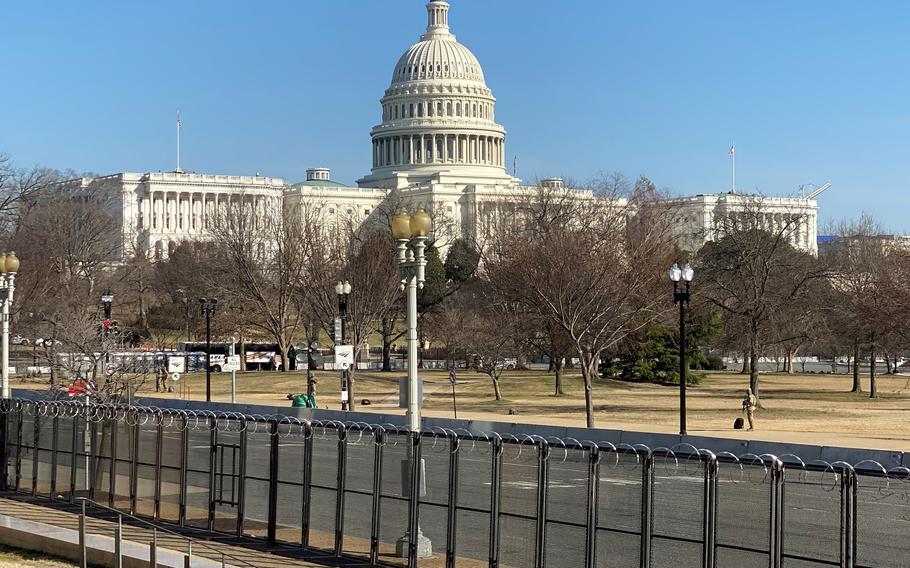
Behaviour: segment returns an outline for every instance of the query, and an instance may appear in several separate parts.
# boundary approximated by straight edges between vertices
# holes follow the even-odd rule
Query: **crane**
[[[800,192],[803,199],[811,200],[816,198],[827,190],[832,186],[832,182],[825,182],[822,186],[818,187],[812,191],[807,195],[802,195],[804,186],[806,185],[800,186]],[[815,185],[813,184],[805,184],[808,185]]]

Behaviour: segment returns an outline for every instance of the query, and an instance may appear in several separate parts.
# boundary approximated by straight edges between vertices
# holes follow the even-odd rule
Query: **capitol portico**
[[[496,99],[488,86],[481,65],[472,52],[456,40],[449,27],[449,4],[442,0],[432,0],[426,5],[427,27],[416,43],[407,48],[394,66],[388,87],[381,98],[381,122],[371,129],[372,161],[370,173],[356,181],[356,188],[333,180],[329,168],[307,168],[305,181],[289,184],[281,178],[198,174],[181,171],[149,173],[121,173],[95,178],[78,178],[61,184],[69,190],[100,190],[112,197],[109,201],[120,221],[124,256],[139,248],[157,258],[166,258],[180,241],[207,239],[213,218],[224,214],[232,203],[258,215],[285,209],[315,211],[326,228],[343,224],[354,228],[366,222],[393,192],[401,205],[424,208],[434,216],[434,236],[442,255],[454,239],[462,237],[480,244],[536,190],[507,173],[506,129],[495,121]],[[755,202],[754,197],[723,193],[672,199],[680,220],[675,229],[682,247],[693,250],[715,236],[718,221],[733,217]],[[816,253],[817,202],[812,198],[769,198],[769,225],[799,215],[799,226],[792,239],[795,246]],[[594,199],[591,191],[566,189],[557,177],[539,183],[570,192],[582,199]]]

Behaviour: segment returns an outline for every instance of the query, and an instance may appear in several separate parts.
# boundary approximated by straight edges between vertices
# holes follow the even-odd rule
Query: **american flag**
[[[735,156],[735,145],[732,145],[729,150],[728,155],[731,156]]]
[[[177,113],[176,124],[177,128],[179,128],[182,126],[180,116],[179,110]]]

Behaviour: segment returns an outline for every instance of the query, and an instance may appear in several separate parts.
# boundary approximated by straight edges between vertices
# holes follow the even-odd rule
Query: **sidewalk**
[[[243,541],[243,546],[237,546],[238,539],[228,536],[210,540],[194,538],[193,565],[202,568],[221,566],[223,553],[226,566],[268,568],[364,567],[370,564],[364,560],[344,558],[338,559],[326,554],[310,551],[287,545],[276,545],[270,546],[263,542]],[[65,503],[53,503],[43,499],[34,499],[17,496],[16,498],[0,497],[0,527],[15,527],[33,534],[42,533],[50,537],[64,541],[73,537],[72,531],[78,531],[79,517],[78,508]],[[159,566],[181,566],[186,552],[186,540],[158,531],[157,540]],[[94,548],[112,550],[116,518],[106,520],[88,515],[86,522],[86,531],[89,535],[89,544]],[[152,539],[152,529],[143,526],[129,525],[124,517],[123,532],[124,550],[139,551],[140,557],[148,559],[148,544]],[[18,542],[4,542],[3,544],[16,547]]]

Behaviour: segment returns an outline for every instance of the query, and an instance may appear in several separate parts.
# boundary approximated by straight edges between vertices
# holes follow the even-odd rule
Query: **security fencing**
[[[81,496],[152,521],[323,551],[330,555],[360,557],[376,565],[422,567],[685,568],[689,567],[806,568],[829,566],[868,568],[910,566],[910,471],[904,468],[888,470],[876,462],[803,463],[797,456],[717,454],[685,444],[668,449],[529,435],[520,437],[437,429],[413,433],[396,426],[157,408],[14,400],[1,405],[5,489],[72,503]]]

